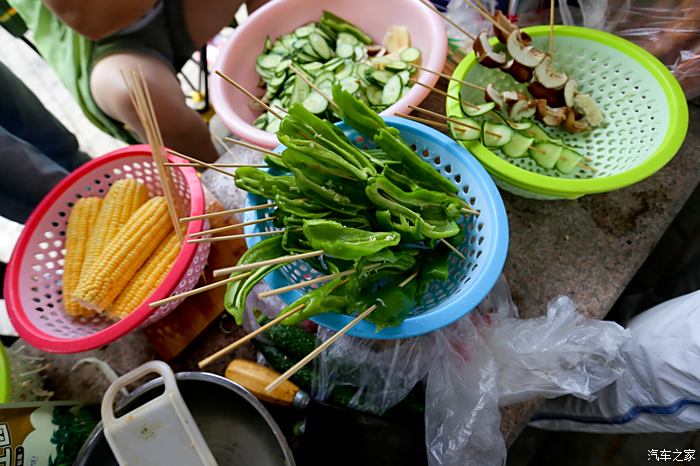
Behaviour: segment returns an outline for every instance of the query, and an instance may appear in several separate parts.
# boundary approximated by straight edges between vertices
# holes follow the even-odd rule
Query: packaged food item
[[[0,466],[68,466],[73,464],[82,445],[99,420],[98,406],[84,406],[75,402],[41,402],[11,403],[0,405]]]

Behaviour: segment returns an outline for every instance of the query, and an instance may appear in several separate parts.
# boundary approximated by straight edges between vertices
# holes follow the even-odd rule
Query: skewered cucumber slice
[[[528,155],[528,150],[533,143],[535,139],[523,135],[519,133],[515,132],[512,137],[511,141],[510,141],[502,147],[502,151],[509,157],[516,158],[524,157]]]
[[[478,105],[475,107],[463,105],[463,110],[467,116],[473,117],[482,115],[489,112],[495,108],[495,102],[489,102],[484,104]]]
[[[583,158],[581,155],[569,148],[563,148],[559,157],[556,163],[556,169],[565,174],[569,174],[575,170],[580,162]]]
[[[535,123],[530,120],[531,126],[523,131],[526,136],[534,138],[537,141],[548,141],[550,138],[548,134],[540,127]]]
[[[484,145],[491,147],[500,147],[511,141],[514,133],[512,129],[506,125],[495,124],[488,122],[484,122],[483,129],[483,139]]]
[[[414,63],[420,61],[421,54],[419,50],[413,47],[409,47],[401,51],[399,54],[400,59],[405,62],[410,63]]]
[[[478,140],[481,136],[480,125],[475,120],[465,117],[460,118],[456,117],[453,119],[465,124],[463,125],[457,124],[453,122],[449,122],[452,133],[455,139],[460,140]]]
[[[542,167],[548,169],[554,168],[561,155],[563,149],[561,146],[547,142],[540,142],[530,148],[529,153],[532,158]]]

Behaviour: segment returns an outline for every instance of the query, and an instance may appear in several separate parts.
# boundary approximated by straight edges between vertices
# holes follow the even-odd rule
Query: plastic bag
[[[660,432],[681,432],[700,429],[700,373],[698,369],[698,360],[700,353],[700,290],[661,304],[639,315],[630,322],[631,339],[623,348],[622,354],[627,363],[627,370],[616,382],[600,391],[594,403],[588,403],[569,396],[547,402],[535,418],[532,425],[545,429],[619,433]]]
[[[557,0],[558,22],[562,24],[583,26],[607,31],[627,39],[646,49],[666,65],[681,84],[688,100],[700,95],[700,3],[696,0],[580,0],[572,3],[568,0]],[[519,26],[549,23],[549,2],[541,0],[514,0],[509,2],[508,13]],[[451,0],[447,8],[448,16],[473,35],[492,28],[476,11],[462,0]],[[462,33],[449,25],[448,33],[453,43],[459,43],[462,51],[470,51],[471,41],[467,40]],[[488,7],[493,12],[493,4],[489,2]]]
[[[498,387],[501,405],[512,404],[539,396],[550,398],[566,394],[592,401],[595,392],[615,381],[624,371],[625,363],[620,353],[620,345],[629,338],[628,331],[611,322],[588,319],[576,310],[575,304],[567,297],[559,297],[550,303],[546,316],[532,319],[503,319],[490,325],[481,326],[481,333],[499,368]]]
[[[419,381],[426,379],[426,443],[430,466],[495,465],[505,461],[506,449],[500,432],[499,393],[508,402],[540,396],[556,396],[570,392],[590,399],[591,394],[619,376],[623,368],[620,350],[629,333],[613,322],[588,320],[576,312],[573,302],[567,298],[560,298],[552,302],[546,317],[520,321],[506,281],[502,277],[490,294],[475,311],[442,330],[415,338],[391,341],[369,340],[343,336],[317,359],[313,396],[324,400],[337,384],[359,387],[351,403],[353,408],[380,414],[401,401]],[[333,332],[320,328],[319,337],[325,341]]]

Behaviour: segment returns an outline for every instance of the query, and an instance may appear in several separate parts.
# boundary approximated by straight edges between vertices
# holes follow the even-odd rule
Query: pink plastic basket
[[[10,319],[21,337],[33,346],[49,352],[70,353],[91,350],[111,342],[139,327],[155,322],[176,308],[180,301],[173,302],[155,309],[149,307],[147,303],[190,290],[195,286],[206,263],[210,247],[209,243],[184,244],[170,272],[151,296],[128,316],[117,322],[100,317],[73,319],[66,314],[62,302],[62,280],[65,230],[68,216],[73,203],[80,197],[105,195],[109,187],[118,179],[133,178],[140,180],[147,186],[150,197],[162,193],[149,145],[136,145],[112,152],[84,165],[69,175],[46,196],[30,216],[18,241],[7,269],[4,292]],[[190,205],[190,216],[205,213],[204,192],[194,168],[179,168],[173,171],[175,185],[180,195]],[[188,223],[188,234],[208,228],[206,221],[201,220]],[[186,162],[180,158],[169,156],[172,162]]]
[[[416,0],[275,0],[264,5],[239,26],[221,52],[216,67],[250,91],[256,90],[259,77],[254,68],[256,57],[261,54],[266,36],[273,38],[290,32],[306,23],[319,20],[323,10],[328,10],[354,23],[380,43],[391,25],[403,25],[409,29],[413,46],[421,50],[423,66],[433,70],[442,70],[447,55],[447,38],[443,20],[437,15],[428,11],[427,7]],[[218,76],[212,76],[211,97],[216,111],[228,129],[239,136],[264,147],[273,148],[279,144],[274,134],[255,128],[252,124],[257,115],[249,106],[249,99]],[[410,113],[409,104],[418,105],[429,95],[429,89],[415,85],[405,96],[384,111],[382,115],[393,115],[397,113]],[[433,88],[439,77],[421,70],[416,79]]]

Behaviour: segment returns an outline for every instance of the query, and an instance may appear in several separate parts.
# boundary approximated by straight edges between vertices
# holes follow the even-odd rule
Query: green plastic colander
[[[501,188],[520,196],[538,199],[576,198],[583,195],[611,191],[639,182],[662,168],[678,151],[686,135],[688,124],[688,107],[680,85],[662,63],[641,48],[617,36],[593,29],[570,26],[556,26],[553,59],[556,69],[564,71],[578,81],[580,92],[590,93],[604,114],[605,124],[587,132],[572,134],[562,129],[543,127],[553,138],[560,138],[593,161],[585,163],[597,171],[580,168],[565,176],[556,170],[542,168],[530,157],[510,158],[497,149],[491,149],[476,141],[459,141],[479,159]],[[502,71],[478,65],[472,51],[453,72],[454,78],[482,85],[492,83],[501,91],[515,89],[524,91],[526,87]],[[451,95],[476,104],[484,102],[483,93],[450,80],[448,91]],[[549,26],[537,26],[524,29],[540,50],[547,50]],[[447,116],[460,117],[465,115],[456,100],[448,98],[446,102]]]

